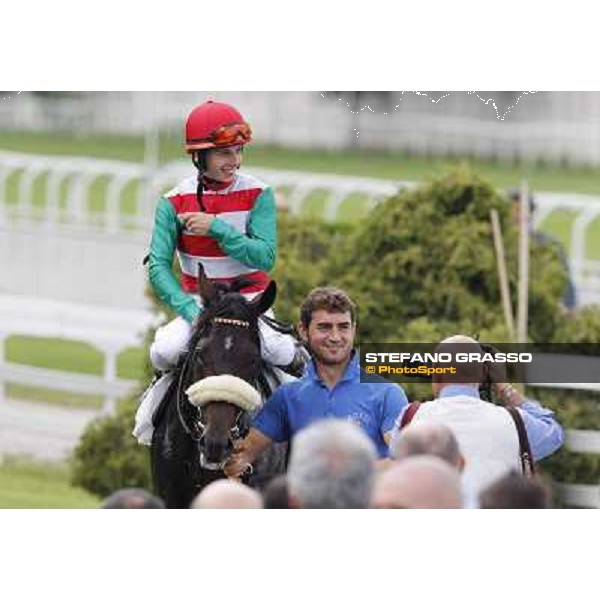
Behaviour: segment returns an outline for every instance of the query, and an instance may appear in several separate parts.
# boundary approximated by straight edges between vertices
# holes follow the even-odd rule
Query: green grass
[[[25,336],[10,336],[5,343],[6,359],[11,362],[26,364],[49,369],[66,370],[78,373],[96,375],[103,375],[104,361],[102,353],[88,344],[76,341],[53,338],[40,338]],[[144,370],[145,358],[143,347],[136,347],[124,350],[117,358],[117,374],[119,378],[138,380],[144,378],[145,374]]]
[[[245,151],[245,161],[250,165],[269,168],[341,174],[399,180],[424,180],[460,163],[469,163],[475,171],[498,187],[513,187],[525,176],[533,190],[567,191],[600,195],[600,170],[591,168],[558,166],[538,163],[530,164],[483,160],[471,157],[425,157],[408,155],[404,153],[367,150],[341,150],[331,151],[282,148],[252,144]],[[0,149],[48,155],[72,155],[141,162],[144,154],[144,141],[142,137],[108,135],[88,136],[76,136],[68,134],[0,131]],[[161,138],[160,157],[161,162],[185,158],[180,139],[172,135],[163,134]]]
[[[5,355],[7,361],[44,368],[93,375],[103,375],[104,361],[102,353],[91,346],[82,342],[60,339],[23,336],[10,336],[5,343]],[[5,389],[6,395],[11,398],[74,408],[98,409],[102,407],[103,397],[99,395],[79,394],[52,390],[19,384],[7,383]],[[117,359],[117,377],[124,379],[143,381],[146,377],[145,366],[146,356],[144,347],[134,347],[122,351]]]
[[[139,137],[111,135],[101,136],[76,136],[69,134],[8,131],[2,131],[0,135],[0,149],[14,151],[47,155],[80,156],[87,156],[99,158],[139,162],[143,161],[143,139]],[[161,152],[168,147],[171,153],[170,143],[166,142],[161,145]]]
[[[11,336],[6,341],[5,349],[7,361],[26,364],[42,368],[74,371],[72,372],[96,375],[101,375],[103,370],[103,358],[102,353],[91,346],[82,342],[67,340],[38,338],[23,336]]]
[[[571,236],[571,228],[576,216],[575,212],[564,210],[555,210],[542,223],[540,229],[545,232],[553,235],[562,242],[568,253]]]
[[[81,394],[63,391],[53,390],[37,387],[12,383],[5,383],[5,393],[7,397],[17,400],[21,400],[35,403],[75,409],[79,408],[84,409],[100,410],[103,406],[104,400],[103,396],[97,395]]]
[[[120,353],[117,363],[117,373],[118,377],[125,379],[140,380],[145,378],[146,351],[143,347],[136,347],[127,349]]]
[[[7,458],[4,463],[0,465],[0,508],[22,509],[27,508],[96,508],[100,506],[101,500],[81,489],[71,486],[69,479],[68,465],[52,463],[39,463],[17,458]]]
[[[600,217],[597,217],[589,227],[587,234],[585,254],[588,259],[596,260],[600,260]]]

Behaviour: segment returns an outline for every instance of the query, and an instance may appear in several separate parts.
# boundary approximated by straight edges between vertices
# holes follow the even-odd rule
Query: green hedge
[[[151,484],[148,448],[139,446],[136,439],[132,436],[137,400],[128,400],[120,403],[115,415],[98,419],[89,425],[74,452],[72,464],[72,481],[74,485],[79,486],[96,495],[104,497],[123,487],[139,487],[151,490]]]

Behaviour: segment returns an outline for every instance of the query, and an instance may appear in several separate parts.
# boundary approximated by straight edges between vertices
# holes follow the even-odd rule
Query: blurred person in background
[[[289,442],[295,434],[315,421],[322,419],[347,419],[355,422],[375,445],[380,462],[388,461],[389,445],[397,416],[408,402],[402,388],[376,375],[367,374],[361,369],[354,345],[356,330],[356,307],[348,295],[340,288],[326,287],[312,290],[302,304],[300,311],[299,333],[310,351],[312,357],[301,379],[282,385],[268,400],[253,421],[252,426],[246,438],[237,443],[235,451],[225,468],[225,473],[230,477],[238,478],[274,442]]]
[[[368,507],[372,490],[377,453],[373,442],[353,423],[337,419],[320,421],[308,427],[296,435],[293,441],[287,476],[289,501],[290,508],[319,509],[340,508],[359,509]]]
[[[465,460],[461,453],[457,440],[449,427],[440,423],[432,423],[423,422],[409,424],[403,431],[401,436],[395,436],[390,447],[390,457],[396,461],[402,460],[410,456],[428,455],[437,457],[443,460],[458,471],[462,472],[465,465]]]
[[[263,509],[263,504],[262,499],[259,493],[252,489],[238,482],[229,480],[217,480],[205,487],[198,495],[191,505],[191,509]]]
[[[101,507],[103,509],[164,509],[165,505],[161,499],[154,496],[145,490],[140,488],[125,488],[115,492],[105,499]]]
[[[396,463],[412,456],[433,456],[439,458],[458,471],[462,476],[465,466],[465,459],[461,452],[457,439],[450,428],[441,423],[417,422],[419,423],[409,423],[400,436],[394,436],[390,448],[390,456]],[[473,509],[479,507],[477,494],[471,490],[466,488],[463,483],[463,508]]]
[[[371,508],[390,509],[457,509],[462,508],[463,502],[460,475],[456,469],[437,457],[424,455],[407,457],[378,474],[375,481],[371,502]]]
[[[267,484],[262,492],[264,507],[266,509],[286,509],[290,508],[289,504],[288,487],[286,475],[281,475],[271,480],[268,484]]]
[[[512,471],[482,491],[479,497],[480,508],[485,509],[547,509],[552,508],[552,496],[549,487],[538,478],[527,478],[519,473]]]
[[[242,278],[248,284],[239,291],[249,299],[264,291],[270,282],[269,273],[274,267],[277,251],[276,205],[272,188],[253,176],[239,171],[244,147],[252,140],[251,128],[237,109],[225,103],[207,101],[194,109],[187,118],[185,147],[197,171],[158,200],[149,253],[149,280],[157,297],[179,316],[157,330],[150,351],[151,362],[157,371],[164,372],[174,367],[188,344],[194,322],[203,309],[198,294],[198,276],[200,265],[207,278],[216,283],[229,283]],[[305,355],[291,336],[278,332],[261,320],[259,324],[262,341],[262,356],[266,361],[299,376],[303,371]],[[137,416],[134,434],[140,443],[150,444],[153,430],[152,417],[172,378],[168,373],[145,393]],[[181,281],[175,277],[172,268],[175,254],[181,268]]]
[[[529,208],[529,226],[531,238],[538,244],[542,246],[548,246],[556,248],[560,260],[564,268],[567,278],[567,283],[563,300],[563,306],[567,314],[573,314],[576,307],[576,291],[572,278],[566,251],[561,241],[557,238],[544,232],[538,231],[533,229],[533,217],[536,207],[534,197],[531,193],[528,198]],[[508,196],[511,203],[511,216],[514,224],[518,227],[520,226],[520,190],[516,188],[509,191]]]

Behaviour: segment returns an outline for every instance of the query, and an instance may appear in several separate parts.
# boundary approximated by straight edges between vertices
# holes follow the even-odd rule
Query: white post
[[[494,208],[490,213],[496,255],[497,267],[499,281],[505,322],[511,341],[515,340],[515,331],[514,320],[510,297],[508,282],[507,271],[502,233],[497,211]]]
[[[528,321],[528,297],[529,275],[529,234],[530,236],[529,194],[527,182],[524,180],[521,185],[520,196],[519,259],[519,274],[518,305],[517,328],[517,342],[524,343],[527,341]]]

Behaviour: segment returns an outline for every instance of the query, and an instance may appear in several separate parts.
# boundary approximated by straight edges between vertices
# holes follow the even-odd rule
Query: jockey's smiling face
[[[232,146],[233,147],[211,149],[207,154],[205,175],[209,178],[224,183],[233,181],[236,173],[240,166],[242,158],[242,145]]]
[[[300,334],[311,350],[317,362],[327,365],[337,365],[348,361],[353,348],[356,329],[356,324],[352,322],[351,312],[330,312],[322,308],[313,312],[307,330],[301,323],[299,327]]]

